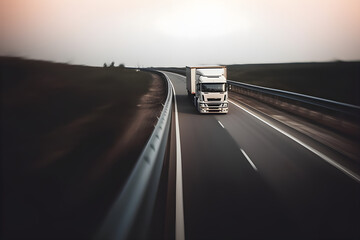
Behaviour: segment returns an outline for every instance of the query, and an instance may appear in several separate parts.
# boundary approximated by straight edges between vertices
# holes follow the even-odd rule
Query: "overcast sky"
[[[101,65],[105,62],[123,63],[128,66],[177,66],[207,64],[231,64],[351,60],[360,60],[360,0],[201,0],[65,0],[0,0],[0,55],[8,55],[90,65]]]

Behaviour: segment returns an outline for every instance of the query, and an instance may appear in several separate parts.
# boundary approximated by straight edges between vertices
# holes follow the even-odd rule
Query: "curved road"
[[[331,239],[360,239],[360,184],[355,180],[303,146],[241,109],[241,104],[230,104],[228,115],[201,115],[195,109],[187,95],[185,87],[185,77],[176,74],[165,72],[175,87],[179,120],[182,166],[183,196],[185,239]]]

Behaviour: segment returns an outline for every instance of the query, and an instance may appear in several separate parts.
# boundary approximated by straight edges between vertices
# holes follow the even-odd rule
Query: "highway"
[[[184,222],[185,239],[360,239],[360,184],[352,177],[330,164],[321,157],[302,145],[247,112],[245,107],[238,103],[232,102],[229,107],[229,113],[224,115],[215,114],[209,115],[202,115],[198,113],[187,95],[185,87],[185,76],[166,72],[174,87],[176,94],[181,152],[183,198],[176,201],[183,201],[184,218],[179,220]]]

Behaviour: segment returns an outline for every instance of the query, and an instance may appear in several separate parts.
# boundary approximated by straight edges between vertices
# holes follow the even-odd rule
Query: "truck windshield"
[[[225,84],[223,83],[208,83],[204,84],[203,82],[202,87],[202,92],[224,92],[225,90]]]

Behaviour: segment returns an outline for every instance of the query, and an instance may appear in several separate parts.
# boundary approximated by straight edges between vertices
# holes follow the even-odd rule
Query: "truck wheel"
[[[197,111],[200,112],[199,103],[198,102],[198,98],[196,98],[195,101],[195,106]]]
[[[194,95],[190,93],[192,92],[188,91],[187,90],[188,97],[190,101],[194,101],[193,100]]]

